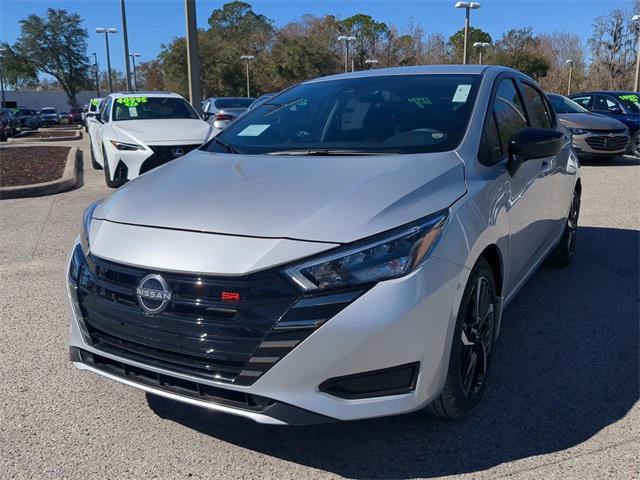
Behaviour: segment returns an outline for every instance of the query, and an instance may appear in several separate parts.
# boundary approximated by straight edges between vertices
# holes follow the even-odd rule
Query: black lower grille
[[[149,147],[154,153],[143,162],[140,168],[139,174],[142,174],[152,169],[162,165],[183,155],[193,150],[199,146],[199,144],[192,144],[188,145],[149,145]]]
[[[595,150],[604,151],[616,151],[621,150],[625,148],[630,137],[624,135],[610,136],[601,135],[603,136],[593,136],[586,138],[586,142],[589,146]]]
[[[70,353],[83,363],[115,376],[160,389],[166,391],[196,399],[253,411],[263,411],[276,401],[260,396],[220,388],[196,382],[185,380],[171,376],[165,375],[143,368],[123,363],[104,356],[95,354],[82,349],[76,349]]]

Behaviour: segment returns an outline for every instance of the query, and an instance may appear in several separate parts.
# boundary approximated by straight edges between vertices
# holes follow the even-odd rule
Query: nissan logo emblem
[[[141,280],[136,289],[136,295],[141,308],[147,313],[151,315],[158,314],[164,311],[171,299],[172,294],[167,283],[161,275],[153,274],[148,274]]]

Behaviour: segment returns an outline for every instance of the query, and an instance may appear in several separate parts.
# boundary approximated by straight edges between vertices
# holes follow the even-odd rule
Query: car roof
[[[174,92],[150,91],[138,91],[136,92],[122,92],[112,93],[108,96],[114,98],[138,97],[142,96],[149,97],[162,97],[183,98],[182,96]]]
[[[481,75],[489,71],[499,73],[503,71],[515,73],[522,76],[527,77],[527,75],[508,67],[488,65],[434,65],[382,68],[337,74],[309,80],[301,83],[307,84],[324,81],[354,78],[360,78],[378,76],[401,75],[434,74],[456,74]]]

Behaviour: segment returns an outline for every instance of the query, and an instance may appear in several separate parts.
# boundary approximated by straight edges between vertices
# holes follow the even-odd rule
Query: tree
[[[145,90],[160,91],[165,90],[165,77],[162,63],[157,59],[140,63],[137,67],[137,82],[140,89],[144,88]]]
[[[608,15],[597,17],[593,24],[593,32],[588,43],[591,50],[592,62],[590,74],[594,83],[613,90],[631,88],[632,86],[633,68],[635,57],[636,40],[638,35],[637,26],[633,25],[631,21],[632,12],[619,9],[615,9]]]
[[[2,63],[7,77],[14,82],[37,79],[39,73],[44,73],[55,78],[68,97],[70,105],[76,105],[76,93],[90,83],[89,66],[87,56],[87,30],[82,28],[80,15],[70,14],[65,10],[48,8],[45,18],[32,14],[20,21],[21,33],[17,41],[11,46],[5,44],[7,61]]]
[[[584,88],[586,76],[586,66],[584,49],[580,38],[575,34],[567,32],[556,32],[551,34],[544,34],[539,37],[540,41],[540,53],[548,60],[550,67],[546,75],[539,79],[541,86],[547,91],[562,94],[566,94],[568,83],[568,75],[569,69],[565,62],[568,60],[573,60],[572,71],[572,91],[578,91]]]
[[[390,34],[390,28],[384,23],[375,21],[371,16],[363,14],[357,14],[343,20],[340,25],[346,33],[356,37],[356,39],[353,43],[353,59],[355,68],[359,70],[366,68],[365,60],[376,57],[379,49],[382,43]]]
[[[510,67],[529,75],[535,79],[538,79],[546,75],[551,66],[549,60],[540,53],[540,39],[533,36],[531,27],[526,28],[509,30],[503,36],[495,45],[491,58],[494,63]]]
[[[469,27],[468,56],[468,63],[477,63],[478,61],[479,52],[472,46],[476,42],[483,42],[492,43],[492,38],[490,34],[480,29],[472,27]],[[460,29],[453,35],[449,39],[447,44],[450,50],[450,55],[456,63],[462,63],[463,59],[464,45],[464,29]]]

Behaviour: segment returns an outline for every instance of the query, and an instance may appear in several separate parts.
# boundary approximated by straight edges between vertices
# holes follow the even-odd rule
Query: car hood
[[[588,113],[584,113],[558,114],[561,123],[568,128],[576,128],[600,130],[606,130],[625,129],[626,127],[623,123],[613,118],[594,113]]]
[[[156,169],[127,184],[101,204],[94,213],[94,217],[120,223],[253,237],[284,238],[339,243],[351,242],[415,220],[447,207],[466,192],[463,163],[454,152],[413,155],[373,156],[284,156],[215,154],[197,150]]]
[[[123,134],[136,140],[143,143],[152,142],[172,143],[179,142],[180,144],[197,143],[203,143],[209,136],[211,132],[211,126],[202,120],[196,119],[161,119],[157,120],[130,120],[114,122],[113,127],[114,131],[118,134]]]

